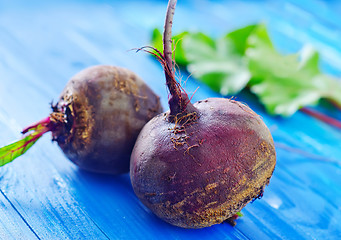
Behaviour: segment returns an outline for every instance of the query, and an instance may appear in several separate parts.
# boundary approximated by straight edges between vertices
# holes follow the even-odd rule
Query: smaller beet
[[[16,157],[22,154],[41,136],[45,133],[51,131],[53,140],[56,141],[66,156],[79,167],[89,171],[113,174],[119,174],[128,172],[131,152],[137,137],[143,126],[154,116],[161,112],[161,107],[158,96],[146,85],[144,81],[131,71],[120,67],[100,65],[88,68],[80,72],[70,79],[62,93],[57,104],[52,106],[53,112],[45,119],[25,129],[23,133],[28,135],[22,140],[0,149],[0,159],[3,165],[11,161]]]
[[[269,182],[276,164],[276,157],[273,139],[268,129],[260,117],[247,106],[237,101],[221,98],[211,98],[192,104],[175,79],[171,54],[171,27],[176,1],[170,0],[167,11],[164,35],[164,54],[155,49],[154,53],[165,68],[166,82],[171,95],[169,102],[170,110],[155,117],[144,126],[136,142],[131,157],[130,176],[134,191],[143,204],[159,217],[170,224],[185,228],[202,228],[226,221],[233,222],[239,211],[249,202],[262,196],[265,187]]]

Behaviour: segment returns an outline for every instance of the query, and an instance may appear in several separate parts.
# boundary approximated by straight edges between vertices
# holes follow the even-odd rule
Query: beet
[[[52,140],[56,141],[67,157],[81,168],[89,171],[113,174],[129,173],[130,155],[137,137],[143,126],[153,117],[162,111],[159,98],[146,84],[142,79],[128,69],[112,66],[99,65],[88,68],[80,72],[70,79],[62,93],[57,104],[52,106],[53,112],[45,119],[24,129],[23,133],[30,135],[15,143],[0,149],[0,158],[2,165],[11,161],[16,157],[22,154],[44,133],[52,131]]]
[[[161,112],[161,107],[159,99],[147,85],[135,74],[127,69],[111,66],[95,66],[84,70],[76,75],[69,81],[61,95],[60,99],[55,108],[55,112],[61,112],[66,115],[68,123],[61,128],[57,128],[52,132],[54,141],[55,139],[67,157],[77,165],[83,169],[90,171],[115,174],[124,173],[129,171],[129,161],[131,153],[137,137],[142,128],[152,117]]]
[[[265,187],[269,182],[276,164],[276,157],[273,139],[268,129],[260,117],[247,106],[237,101],[221,98],[211,98],[191,104],[187,95],[175,80],[170,48],[171,44],[170,31],[176,1],[171,0],[168,7],[165,26],[164,41],[164,54],[156,50],[155,54],[165,69],[166,80],[171,96],[169,103],[170,110],[155,117],[144,126],[136,142],[131,156],[130,175],[134,191],[143,204],[159,217],[169,223],[184,228],[199,228],[206,227],[231,219],[249,202],[262,196]]]

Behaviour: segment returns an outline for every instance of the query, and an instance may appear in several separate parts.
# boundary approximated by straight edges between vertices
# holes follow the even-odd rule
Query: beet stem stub
[[[169,102],[170,111],[169,120],[171,122],[176,122],[176,117],[182,117],[194,112],[197,112],[195,108],[191,103],[186,92],[181,90],[180,84],[176,81],[175,77],[174,68],[172,57],[172,26],[175,9],[176,4],[178,0],[170,0],[168,4],[164,29],[163,40],[164,47],[163,52],[163,58],[164,62],[163,62],[166,80],[166,83],[171,95]]]
[[[164,47],[164,56],[166,61],[166,65],[170,71],[170,75],[174,78],[173,64],[172,59],[172,39],[171,41],[172,33],[172,25],[175,9],[175,5],[176,7],[177,0],[170,0],[168,5],[165,22],[163,39]]]

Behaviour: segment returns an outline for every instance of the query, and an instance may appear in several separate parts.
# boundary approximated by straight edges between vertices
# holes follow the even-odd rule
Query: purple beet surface
[[[164,36],[164,54],[155,49],[154,53],[165,68],[166,82],[171,95],[169,102],[170,110],[155,117],[144,126],[137,140],[131,156],[130,171],[131,180],[134,191],[143,204],[159,217],[170,224],[185,228],[202,228],[233,219],[237,213],[249,202],[262,196],[265,187],[269,182],[276,164],[276,154],[273,140],[270,132],[260,117],[247,106],[237,101],[221,98],[211,98],[192,104],[187,95],[176,81],[171,55],[171,47],[170,32],[176,1],[170,0],[167,12]]]

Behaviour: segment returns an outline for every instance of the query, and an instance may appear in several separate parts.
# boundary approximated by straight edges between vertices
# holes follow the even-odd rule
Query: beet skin
[[[124,173],[129,171],[129,167],[130,155],[137,137],[143,126],[153,117],[162,111],[159,99],[147,85],[135,74],[129,70],[124,68],[111,66],[95,66],[86,69],[75,75],[68,83],[62,93],[59,101],[54,108],[54,116],[60,114],[63,116],[65,124],[52,130],[53,137],[69,159],[81,168],[89,171],[114,174]]]
[[[186,228],[200,228],[219,223],[231,217],[249,202],[262,195],[264,187],[268,184],[275,167],[276,157],[273,139],[268,129],[259,116],[248,107],[236,101],[222,98],[211,98],[194,104],[196,111],[180,117],[175,116],[174,121],[170,121],[170,115],[169,111],[154,118],[145,125],[139,136],[132,153],[130,171],[133,188],[139,199],[160,218],[174,225]]]

